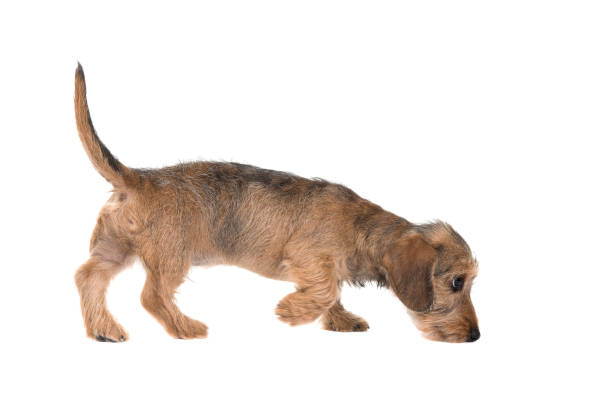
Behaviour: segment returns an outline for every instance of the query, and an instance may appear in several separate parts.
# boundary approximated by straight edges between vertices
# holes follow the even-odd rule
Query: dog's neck
[[[354,223],[357,230],[356,238],[355,253],[347,259],[347,267],[350,277],[346,282],[352,285],[363,287],[367,283],[371,282],[380,287],[388,287],[387,273],[382,261],[385,254],[395,241],[412,229],[414,225],[406,220],[382,209],[378,206],[372,205],[369,212]]]

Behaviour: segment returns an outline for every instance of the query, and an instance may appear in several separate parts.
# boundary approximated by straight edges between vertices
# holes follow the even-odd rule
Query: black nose
[[[468,339],[467,338],[466,342],[473,342],[479,339],[480,337],[480,333],[478,328],[475,327],[470,330],[470,331]]]

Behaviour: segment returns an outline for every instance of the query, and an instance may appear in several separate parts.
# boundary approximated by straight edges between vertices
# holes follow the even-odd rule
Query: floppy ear
[[[436,258],[436,250],[419,235],[415,234],[398,241],[383,257],[383,263],[387,271],[387,278],[392,289],[401,301],[410,309],[416,312],[426,311],[433,304],[433,269]]]

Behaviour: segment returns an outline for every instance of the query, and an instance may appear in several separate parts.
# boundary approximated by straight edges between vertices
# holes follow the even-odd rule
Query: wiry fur
[[[105,306],[105,291],[111,279],[138,257],[146,269],[147,276],[141,299],[143,305],[172,336],[179,338],[206,337],[207,326],[184,315],[175,304],[174,293],[185,278],[191,265],[232,264],[251,270],[265,277],[296,282],[296,290],[278,302],[276,313],[281,320],[293,325],[311,322],[320,317],[325,329],[339,331],[364,331],[369,327],[365,320],[345,310],[339,300],[342,283],[361,285],[370,281],[384,287],[390,287],[411,312],[417,325],[431,339],[464,342],[478,325],[469,297],[469,288],[476,273],[476,264],[466,243],[449,225],[439,222],[421,225],[413,224],[360,197],[348,188],[319,179],[312,180],[281,172],[235,163],[201,162],[186,163],[160,169],[132,169],[120,163],[100,141],[93,127],[87,105],[84,75],[79,64],[75,80],[75,109],[79,136],[94,166],[114,187],[114,193],[101,211],[91,240],[90,259],[78,269],[75,279],[80,295],[87,336],[103,341],[124,341],[128,334],[114,319]],[[452,278],[459,275],[465,278],[465,289],[457,294],[449,289]]]

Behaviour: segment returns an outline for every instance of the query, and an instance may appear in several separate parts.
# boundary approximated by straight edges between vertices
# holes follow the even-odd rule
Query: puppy
[[[94,167],[114,187],[113,194],[101,210],[90,243],[90,259],[78,269],[75,277],[87,335],[100,341],[123,341],[129,338],[124,328],[116,322],[106,307],[105,293],[111,279],[139,257],[148,275],[141,296],[142,304],[163,326],[170,335],[183,339],[207,337],[207,326],[183,314],[176,305],[174,295],[192,265],[230,264],[245,268],[269,278],[295,282],[297,291],[284,297],[275,308],[279,319],[291,325],[308,323],[320,318],[325,329],[336,331],[366,331],[369,327],[365,320],[345,310],[340,301],[340,289],[344,283],[360,285],[370,281],[391,289],[407,308],[416,325],[428,339],[453,342],[476,341],[480,336],[476,315],[470,299],[470,289],[477,272],[477,265],[466,242],[446,223],[413,224],[362,198],[346,187],[318,179],[306,179],[290,174],[237,163],[193,162],[160,169],[133,169],[119,162],[99,139],[93,127],[87,103],[84,73],[79,63],[75,78],[75,112],[79,137]]]

